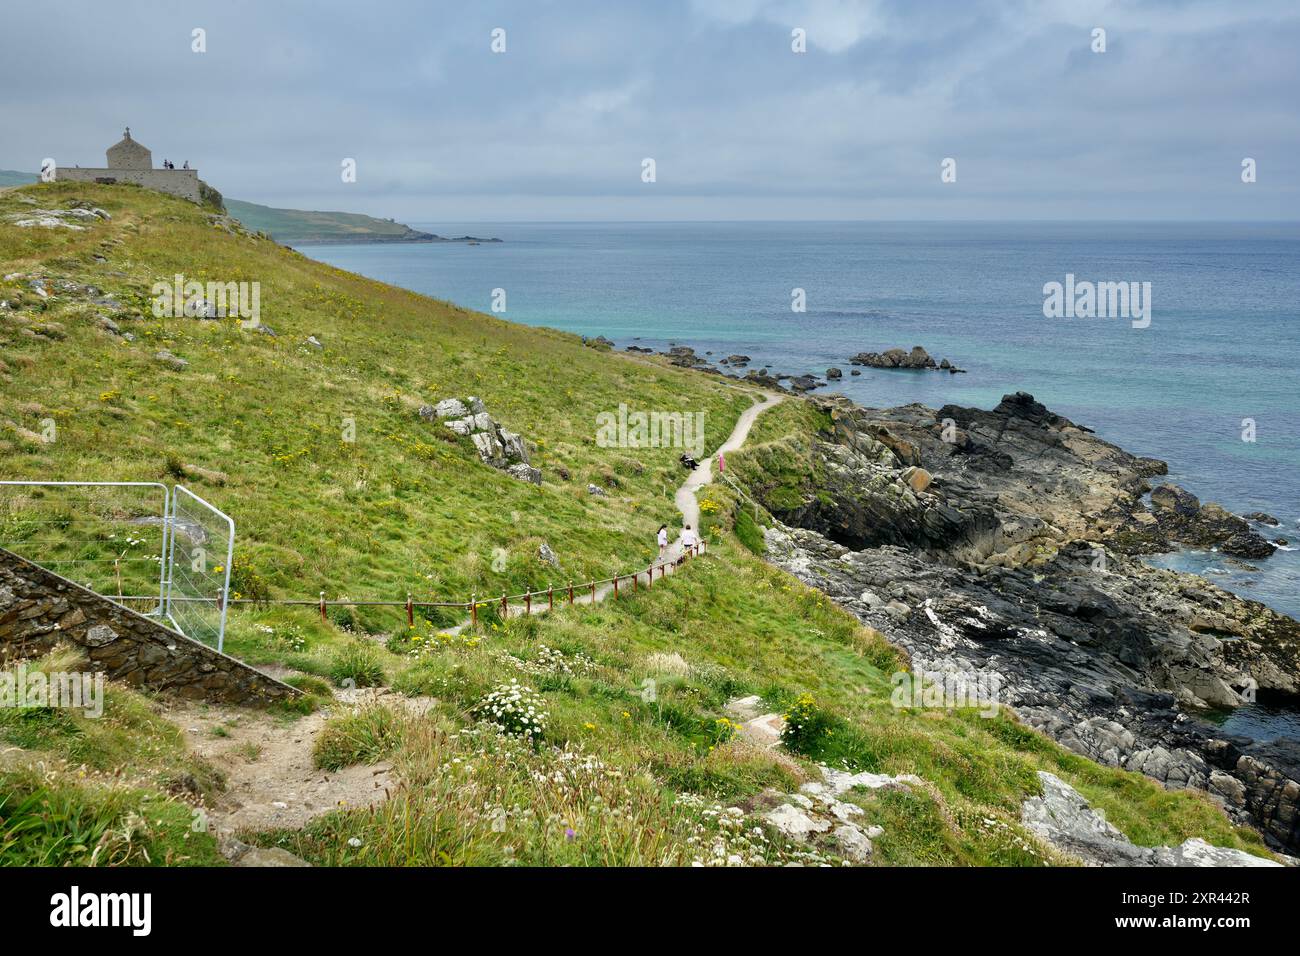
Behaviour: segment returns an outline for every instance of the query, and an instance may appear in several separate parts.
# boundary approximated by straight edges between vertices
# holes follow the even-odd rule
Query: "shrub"
[[[231,579],[230,584],[231,590],[237,593],[240,597],[251,600],[263,606],[269,599],[269,586],[263,577],[249,560],[243,555],[237,554],[231,569]]]
[[[300,674],[286,677],[284,682],[308,694],[332,699],[332,692],[328,683],[316,676],[307,674]]]
[[[375,687],[383,684],[385,677],[384,669],[375,648],[359,641],[353,641],[345,646],[336,653],[330,667],[329,675],[336,685],[343,686],[350,681],[352,687]]]
[[[357,709],[350,713],[327,722],[318,735],[313,747],[313,758],[316,766],[326,770],[335,771],[350,765],[373,762],[391,752],[401,739],[401,726],[398,716],[390,709],[377,704]]]
[[[831,718],[819,708],[811,694],[804,693],[799,696],[787,713],[783,715],[786,723],[781,736],[782,744],[791,752],[810,756],[815,754],[823,745],[831,730]]]
[[[545,709],[545,702],[536,692],[513,679],[508,683],[500,684],[474,707],[473,712],[476,717],[492,725],[502,734],[536,740],[544,733],[549,714]]]

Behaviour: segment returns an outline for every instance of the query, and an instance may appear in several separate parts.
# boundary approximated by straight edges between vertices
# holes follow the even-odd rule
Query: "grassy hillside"
[[[271,207],[238,200],[225,199],[225,204],[230,214],[252,231],[265,232],[277,241],[288,244],[367,241],[424,241],[436,239],[432,234],[421,232],[403,224],[354,213],[291,210]]]
[[[736,384],[584,346],[574,335],[511,324],[323,266],[177,200],[125,187],[49,184],[0,194],[0,279],[0,347],[0,456],[7,477],[187,480],[239,521],[235,586],[281,597],[496,594],[648,563],[655,527],[675,523],[676,450],[597,447],[594,416],[627,401],[635,408],[705,412],[706,445],[721,443],[751,396]],[[711,552],[656,586],[604,604],[502,622],[486,614],[482,633],[449,635],[441,618],[407,627],[400,612],[347,607],[324,623],[309,608],[241,606],[233,612],[227,650],[286,675],[332,709],[319,731],[301,743],[327,771],[392,760],[400,779],[389,800],[371,810],[343,806],[298,828],[244,830],[241,839],[326,864],[640,864],[840,862],[830,846],[797,847],[760,824],[762,809],[820,773],[817,765],[923,777],[920,786],[845,794],[884,834],[876,839],[875,863],[1034,865],[1062,860],[1020,828],[1019,807],[1046,768],[1074,785],[1137,843],[1176,843],[1191,836],[1264,854],[1257,834],[1233,827],[1204,794],[1167,792],[1147,778],[1094,765],[1019,724],[1012,715],[890,707],[890,676],[904,664],[882,637],[753,553],[758,531],[747,512],[739,529],[726,491],[712,486],[701,497]],[[320,716],[209,710],[214,762],[195,757],[158,699],[112,686],[107,729],[41,710],[0,720],[0,862],[83,862],[100,846],[95,862],[211,862],[213,842],[181,826],[187,806],[220,801],[225,774],[276,772],[255,746],[219,743],[239,722],[262,721],[268,736]],[[476,393],[503,424],[532,438],[545,481],[539,489],[481,464],[466,441],[415,414],[421,403]],[[274,336],[229,322],[152,318],[147,295],[153,282],[179,273],[202,280],[261,281],[262,320]],[[737,739],[725,705],[750,694],[778,713],[802,703],[816,732],[773,750]],[[519,680],[544,716],[531,742],[501,735],[479,720],[491,693]],[[110,213],[81,230],[17,228],[27,196],[48,209],[84,200]],[[755,449],[799,439],[812,425],[802,404],[791,400],[758,420]],[[92,734],[106,734],[101,778],[76,775]],[[338,684],[390,689],[352,708],[332,699]],[[96,297],[120,302],[111,318],[134,342],[102,328]],[[179,372],[152,357],[163,347],[190,363]],[[537,557],[544,539],[560,558],[558,571]],[[343,440],[343,418],[355,418],[356,442]],[[41,440],[45,419],[58,423],[56,441]],[[588,482],[610,489],[607,498],[587,494]]]
[[[586,347],[574,335],[519,326],[323,266],[272,242],[236,232],[191,204],[133,188],[47,183],[0,197],[0,222],[22,214],[24,195],[52,205],[84,195],[113,216],[82,231],[0,228],[2,274],[40,275],[52,294],[43,300],[24,277],[0,284],[0,297],[21,310],[0,312],[0,365],[6,400],[0,427],[0,447],[9,476],[73,480],[164,480],[189,465],[230,476],[199,488],[239,523],[236,577],[249,593],[266,588],[278,596],[338,596],[466,600],[467,594],[512,593],[571,578],[580,581],[648,563],[657,524],[674,520],[670,491],[681,475],[674,449],[606,450],[595,445],[596,415],[628,401],[645,408],[705,412],[706,442],[716,447],[750,400],[741,388]],[[479,464],[470,442],[416,414],[423,403],[478,394],[498,421],[536,443],[534,462],[545,474],[540,488]],[[261,282],[261,322],[275,334],[242,329],[237,323],[152,317],[150,286],[179,273],[198,280]],[[65,278],[92,285],[123,305],[114,312],[58,286]],[[153,358],[163,348],[191,363],[176,372]],[[137,338],[129,343],[99,326],[104,313]],[[539,562],[536,552],[545,540],[560,559],[559,570]],[[41,442],[39,421],[56,421],[58,441]],[[588,495],[589,482],[610,490],[607,498]],[[355,425],[355,441],[345,441],[347,420]]]

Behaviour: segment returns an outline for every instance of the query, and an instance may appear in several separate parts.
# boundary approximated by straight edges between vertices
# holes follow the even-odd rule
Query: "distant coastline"
[[[251,230],[267,234],[278,243],[291,246],[387,243],[431,243],[456,242],[470,244],[502,242],[499,238],[467,236],[447,237],[414,229],[406,224],[358,213],[285,209],[227,198],[224,203],[229,214]],[[0,170],[0,189],[36,183],[40,178],[35,174],[12,170]]]
[[[504,241],[499,238],[466,236],[458,237],[446,237],[435,234],[412,230],[410,235],[361,235],[353,234],[333,237],[288,241],[284,243],[295,246],[344,245],[363,243],[463,243],[469,244],[486,243],[500,243]]]

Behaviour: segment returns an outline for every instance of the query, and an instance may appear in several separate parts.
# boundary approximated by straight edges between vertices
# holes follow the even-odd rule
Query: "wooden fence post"
[[[526,615],[531,615],[531,598],[532,596],[531,591],[527,591],[525,597],[525,611]]]
[[[508,618],[508,609],[507,596],[504,592],[501,598],[501,616],[503,621]]]
[[[322,622],[327,622],[325,596],[323,589],[320,593],[320,598],[319,609]]]
[[[472,594],[471,599],[471,622],[472,630],[476,632],[478,627],[477,614],[478,603],[477,605],[476,595]]]
[[[413,605],[412,596],[410,592],[407,593],[406,608],[408,620],[408,627],[413,627],[414,623],[413,618]]]
[[[573,606],[574,600],[574,588],[573,583],[571,580],[568,587],[568,603]]]
[[[553,595],[553,585],[548,584],[548,611],[553,610],[554,606]]]

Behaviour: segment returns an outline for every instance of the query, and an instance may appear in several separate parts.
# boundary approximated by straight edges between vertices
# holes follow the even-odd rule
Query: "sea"
[[[1300,223],[812,222],[478,223],[413,223],[439,235],[500,238],[500,243],[305,245],[300,251],[319,260],[428,295],[516,321],[660,350],[679,343],[716,359],[736,352],[751,356],[750,368],[822,377],[833,366],[845,376],[826,387],[871,408],[904,404],[994,406],[1008,392],[1027,391],[1050,408],[1130,451],[1168,461],[1169,480],[1236,513],[1263,512],[1278,518],[1279,526],[1256,526],[1268,538],[1288,541],[1266,560],[1238,561],[1212,551],[1183,551],[1153,559],[1153,563],[1194,573],[1300,619]],[[1047,317],[1047,284],[1126,282],[1150,295],[1146,317]],[[963,374],[865,369],[853,377],[848,359],[860,352],[918,345],[966,370]],[[1245,707],[1227,719],[1250,719]],[[1285,719],[1282,733],[1300,735]]]

